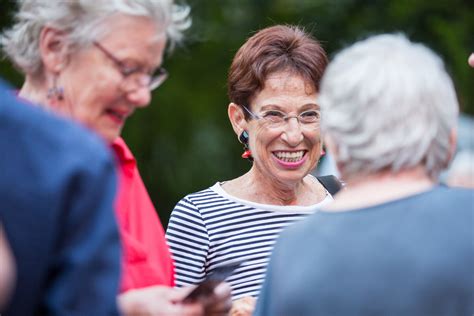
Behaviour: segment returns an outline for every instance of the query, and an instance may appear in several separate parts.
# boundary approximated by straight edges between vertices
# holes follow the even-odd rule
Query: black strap
[[[334,196],[334,195],[340,191],[342,187],[342,183],[338,180],[338,178],[332,175],[329,175],[325,176],[320,176],[316,177],[320,183],[324,186],[329,193]]]

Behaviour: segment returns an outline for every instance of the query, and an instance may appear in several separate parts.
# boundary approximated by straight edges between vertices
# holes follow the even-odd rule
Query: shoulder
[[[110,152],[105,143],[90,131],[76,123],[66,119],[59,117],[36,106],[23,102],[7,91],[0,89],[0,131],[3,141],[0,141],[2,148],[9,150],[21,150],[36,154],[31,158],[44,160],[49,159],[54,159],[50,163],[56,160],[63,162],[74,162],[78,163],[82,161],[82,164],[92,166],[99,162],[109,161],[111,158]]]
[[[448,213],[451,215],[465,213],[470,213],[474,212],[474,189],[449,187],[444,185],[438,185],[432,190],[424,194],[420,194],[417,199],[413,199],[407,200],[407,203],[415,203],[420,206],[423,205],[426,212],[432,212],[433,209],[438,210],[439,213]]]
[[[472,201],[474,198],[474,189],[466,188],[460,188],[452,187],[440,186],[439,191],[443,192],[447,196],[451,196],[454,200],[459,199],[461,199],[461,201],[470,200]]]
[[[109,190],[109,186],[115,188],[115,167],[113,157],[108,146],[97,136],[87,129],[72,121],[61,118],[36,106],[22,102],[12,94],[0,89],[0,147],[4,153],[0,155],[0,168],[5,171],[0,181],[0,187],[4,192],[3,197],[13,202],[14,198],[7,195],[21,196],[22,192],[33,192],[25,203],[34,203],[34,201],[47,201],[51,208],[60,203],[58,196],[73,194],[77,197],[85,196],[80,193],[89,186],[97,187],[102,185],[101,190]]]
[[[217,200],[221,200],[225,197],[222,197],[219,193],[214,190],[214,186],[212,186],[205,189],[188,194],[179,201],[178,204],[183,203],[187,203],[197,205],[195,206],[206,204],[213,201]]]
[[[462,233],[472,235],[472,219],[474,215],[474,190],[465,188],[454,188],[441,185],[424,197],[423,204],[425,206],[420,214],[424,217],[425,221],[429,219],[440,223],[444,223],[444,227],[446,230],[450,230],[457,235],[461,235]]]
[[[214,189],[216,185],[214,185],[206,189],[189,194],[184,197],[177,203],[172,212],[170,220],[171,222],[176,216],[185,215],[195,217],[200,219],[207,218],[216,214],[224,209],[228,210],[235,203],[231,201]]]
[[[316,177],[317,182],[321,184],[324,188],[326,190],[330,193],[331,196],[333,196],[339,192],[342,189],[343,185],[341,181],[336,177],[333,175],[328,175],[324,176],[320,176]],[[314,176],[310,175],[308,176],[312,177]]]

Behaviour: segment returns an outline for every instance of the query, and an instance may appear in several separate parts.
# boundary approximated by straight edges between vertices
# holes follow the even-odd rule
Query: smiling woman
[[[45,58],[44,68],[52,70],[53,75],[51,80],[62,87],[61,98],[56,98],[52,95],[46,95],[47,100],[35,100],[41,104],[47,104],[64,115],[75,119],[96,131],[108,142],[113,142],[120,134],[126,119],[138,108],[147,106],[151,99],[149,86],[150,82],[148,72],[142,69],[156,69],[161,63],[166,41],[166,37],[163,31],[156,32],[156,23],[149,19],[121,14],[116,14],[103,22],[115,31],[100,38],[100,47],[96,44],[78,51],[66,64],[63,58],[62,53],[53,43],[64,43],[64,33],[56,29],[45,27],[42,33],[43,42],[41,47]],[[28,98],[36,88],[32,80],[27,79],[24,86],[20,92],[20,97]],[[109,52],[113,51],[123,67],[119,68],[114,60],[104,53],[106,47]],[[134,78],[145,78],[149,80],[134,80]],[[129,69],[135,69],[132,73]]]
[[[319,108],[316,102],[317,93],[314,87],[306,82],[301,76],[290,71],[283,71],[268,75],[262,90],[257,93],[250,102],[252,108],[257,114],[252,113],[248,122],[244,116],[241,108],[233,103],[229,106],[229,116],[236,132],[244,130],[249,134],[249,143],[254,161],[255,168],[250,177],[252,184],[258,176],[259,188],[264,189],[266,194],[261,194],[264,201],[259,201],[271,204],[281,204],[280,198],[294,199],[293,204],[300,205],[314,204],[312,193],[304,190],[299,194],[294,190],[302,179],[314,168],[320,156],[322,149],[319,127]],[[223,186],[232,192],[234,186],[231,181]],[[287,196],[283,197],[280,192],[287,189]],[[311,197],[306,199],[306,193]],[[243,184],[237,184],[237,188]],[[250,109],[245,112],[250,113]]]
[[[250,315],[260,290],[270,253],[277,237],[282,229],[314,212],[324,205],[332,201],[332,197],[310,172],[316,165],[321,155],[322,145],[319,126],[320,114],[317,99],[320,80],[327,63],[326,54],[318,42],[297,26],[274,26],[262,30],[251,37],[237,52],[229,71],[228,86],[230,101],[228,115],[235,133],[246,149],[243,157],[253,161],[250,171],[238,178],[217,183],[208,189],[188,195],[180,201],[172,212],[167,232],[167,238],[176,264],[177,284],[181,286],[200,282],[219,266],[237,261],[243,262],[227,280],[231,286],[234,303],[233,312],[239,315]]]

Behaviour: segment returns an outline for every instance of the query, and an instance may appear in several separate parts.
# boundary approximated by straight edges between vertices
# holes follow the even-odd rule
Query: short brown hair
[[[285,25],[275,25],[261,30],[249,38],[240,48],[236,54],[230,67],[228,77],[228,94],[230,101],[240,106],[249,106],[250,99],[258,92],[264,88],[264,83],[270,74],[280,71],[291,71],[301,76],[306,81],[313,84],[314,88],[319,91],[320,80],[328,63],[327,55],[319,42],[301,28],[297,26]],[[247,119],[248,114],[244,112]]]

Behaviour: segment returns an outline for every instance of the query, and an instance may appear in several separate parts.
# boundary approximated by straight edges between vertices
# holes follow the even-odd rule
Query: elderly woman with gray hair
[[[283,233],[274,250],[255,315],[474,315],[474,287],[472,269],[474,265],[473,230],[473,190],[447,187],[436,182],[440,171],[447,167],[453,155],[456,138],[456,120],[458,113],[458,103],[452,81],[444,68],[442,60],[425,46],[411,42],[401,35],[379,35],[357,43],[339,53],[329,65],[323,77],[319,100],[322,110],[322,129],[328,149],[333,154],[341,175],[348,185],[337,195],[333,203],[304,221],[293,226]]]
[[[166,45],[171,46],[182,38],[182,33],[190,24],[188,7],[175,5],[172,0],[73,0],[69,1],[35,0],[19,0],[19,7],[14,26],[3,34],[1,43],[6,54],[25,75],[26,79],[19,92],[19,97],[79,122],[100,134],[116,153],[119,171],[119,188],[117,200],[117,217],[123,244],[123,273],[118,301],[122,313],[127,315],[226,314],[230,306],[229,291],[225,284],[203,301],[188,303],[181,302],[189,289],[179,290],[174,288],[173,263],[164,236],[164,232],[138,171],[134,157],[120,136],[125,121],[136,109],[148,106],[152,92],[167,78],[167,73],[161,66]]]

